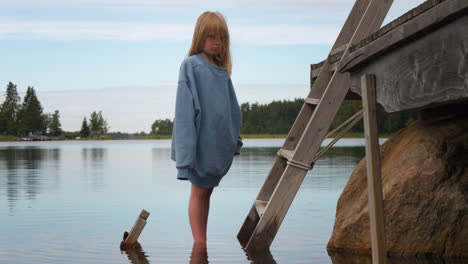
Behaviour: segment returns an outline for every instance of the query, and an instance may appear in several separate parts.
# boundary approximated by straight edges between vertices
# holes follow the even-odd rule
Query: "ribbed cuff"
[[[184,168],[182,169],[176,169],[178,170],[177,174],[177,178],[179,179],[183,179],[185,180],[189,179],[190,173],[189,168]]]

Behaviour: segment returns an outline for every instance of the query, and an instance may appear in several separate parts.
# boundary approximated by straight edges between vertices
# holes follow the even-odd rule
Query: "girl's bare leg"
[[[213,188],[206,189],[198,187],[192,184],[189,204],[189,219],[192,232],[193,236],[195,242],[202,242],[206,243],[207,237],[206,235],[207,231],[207,223],[209,210],[210,198]]]

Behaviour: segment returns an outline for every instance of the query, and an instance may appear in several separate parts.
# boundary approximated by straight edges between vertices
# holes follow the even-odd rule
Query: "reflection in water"
[[[57,188],[59,180],[59,169],[60,149],[47,149],[36,147],[21,148],[13,147],[0,148],[0,185],[6,189],[6,194],[10,211],[14,208],[17,201],[23,198],[30,200],[35,200],[41,190],[41,184],[47,181],[52,177],[52,181]]]
[[[136,264],[149,264],[148,256],[143,250],[141,246],[137,241],[135,247],[124,250],[125,254],[126,254],[129,261],[129,263]]]
[[[248,260],[250,260],[252,264],[275,264],[277,263],[274,259],[270,251],[270,249],[266,249],[266,250],[251,252],[246,251],[244,250],[246,254]]]
[[[209,263],[208,259],[208,255],[206,243],[200,242],[194,242],[193,245],[189,263],[192,264],[204,264]]]
[[[385,263],[388,264],[461,264],[468,263],[468,259],[455,259],[439,257],[424,258],[396,256],[386,257]],[[363,254],[339,253],[328,251],[333,264],[372,264],[372,256]]]
[[[90,177],[89,181],[91,186],[93,190],[103,189],[105,186],[104,178],[103,177],[105,168],[106,150],[105,148],[83,148],[82,151],[83,172],[85,177]]]
[[[0,224],[0,263],[103,263],[209,263],[207,248],[194,245],[190,253],[192,242],[185,239],[190,235],[186,212],[188,188],[186,183],[175,181],[175,164],[170,159],[170,140],[127,141],[81,141],[0,143]],[[316,263],[324,264],[359,263],[370,263],[370,257],[329,257],[325,249],[333,227],[336,202],[357,162],[364,156],[364,147],[331,148],[315,165],[305,178],[278,236],[277,244],[270,251],[253,254],[245,254],[234,239],[239,225],[244,220],[246,208],[250,208],[272,166],[283,140],[246,140],[241,155],[236,157],[231,170],[222,183],[213,204],[211,235],[217,239],[216,248],[210,248],[210,262],[225,263]],[[144,250],[128,250],[121,254],[116,254],[112,237],[133,216],[136,204],[160,213],[160,221],[146,238],[150,246]],[[465,262],[456,260],[411,260],[392,257],[388,263],[395,264],[419,263],[424,264],[459,264]]]
[[[347,147],[345,148],[331,148],[315,163],[314,168],[307,173],[306,178],[302,184],[300,189],[329,191],[332,190],[342,190],[356,165],[365,156],[365,148],[361,147]],[[272,165],[277,157],[276,154],[280,147],[250,147],[242,150],[241,155],[235,158],[235,163],[229,173],[230,177],[236,180],[228,183],[230,188],[242,188],[251,187],[256,189],[263,184],[266,177],[270,171]]]

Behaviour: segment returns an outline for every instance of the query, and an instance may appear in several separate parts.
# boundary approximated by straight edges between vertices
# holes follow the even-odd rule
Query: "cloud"
[[[131,7],[144,9],[150,7],[158,7],[162,8],[171,7],[182,7],[186,8],[193,7],[211,7],[216,9],[225,8],[229,8],[252,9],[256,8],[265,9],[279,9],[283,8],[300,9],[333,9],[337,10],[348,9],[355,3],[355,0],[258,0],[254,1],[248,0],[227,0],[223,1],[213,0],[200,0],[196,1],[190,0],[76,0],[72,1],[54,0],[16,0],[13,2],[10,0],[0,0],[0,4],[15,5],[53,5],[68,6],[85,5],[93,7]],[[407,0],[405,1],[394,1],[393,6],[397,6],[397,8],[403,8],[414,7],[425,0]]]
[[[200,1],[178,0],[76,0],[72,1],[54,0],[0,0],[0,8],[5,5],[4,11],[10,6],[18,5],[29,10],[35,7],[61,7],[67,10],[83,8],[89,9],[104,8],[122,8],[135,11],[131,14],[140,14],[149,10],[164,10],[164,14],[185,12],[206,6],[213,7],[217,10],[224,9],[228,13],[228,17],[233,43],[260,45],[320,44],[332,44],[336,38],[349,11],[355,0],[291,0],[287,1],[269,0],[238,0],[218,1],[210,0]],[[102,17],[103,21],[83,20],[53,20],[52,16],[49,21],[30,19],[32,20],[0,20],[0,39],[14,39],[31,40],[35,39],[56,40],[102,40],[125,41],[190,41],[193,33],[193,15],[191,21],[182,20],[186,17],[181,15],[175,23],[169,22],[170,16],[161,23],[135,20],[127,22],[113,21],[109,16],[114,11],[110,11]],[[387,19],[394,19],[405,11],[420,4],[424,0],[410,0],[402,2],[395,2],[391,9]],[[244,17],[243,9],[262,10],[261,15]],[[278,9],[282,12],[267,12],[272,9]],[[240,8],[240,13],[229,13]],[[296,22],[289,22],[288,16]],[[161,18],[165,16],[158,15],[154,18]],[[277,24],[286,22],[288,24]]]
[[[194,26],[190,24],[167,24],[128,22],[84,22],[54,21],[19,21],[17,22],[0,22],[0,39],[13,39],[32,40],[36,39],[59,40],[104,40],[127,41],[153,41],[157,40],[174,41],[191,41]],[[257,25],[253,26],[237,25],[231,25],[230,28],[233,43],[260,45],[279,45],[302,44],[328,44],[333,43],[339,31],[339,27],[331,25],[322,25],[318,26],[308,25],[283,25]]]
[[[15,0],[13,4],[11,0],[0,0],[0,4],[17,5],[58,5],[62,6],[85,5],[107,7],[117,6],[138,7],[165,7],[169,6],[200,7],[204,6],[218,8],[261,8],[265,9],[276,8],[309,8],[313,9],[320,8],[332,8],[339,9],[353,4],[354,0],[290,0],[286,1],[270,0],[259,0],[255,1],[245,0],[228,0],[224,1],[210,0],[197,1],[189,0],[120,0],[76,0],[72,1],[54,0]]]

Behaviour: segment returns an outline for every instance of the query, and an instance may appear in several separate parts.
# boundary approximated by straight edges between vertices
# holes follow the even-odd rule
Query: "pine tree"
[[[52,136],[58,136],[62,134],[61,124],[59,118],[60,118],[59,111],[57,110],[55,110],[54,114],[52,114],[51,122],[50,125],[49,130]]]
[[[10,81],[7,86],[6,97],[4,102],[0,110],[0,133],[4,134],[13,135],[17,135],[18,129],[18,116],[20,109],[20,98],[17,92],[17,86]]]
[[[107,121],[103,118],[102,113],[102,111],[99,111],[98,116],[99,131],[100,135],[103,135],[107,134],[108,130],[108,126]]]
[[[22,104],[21,109],[19,113],[18,124],[18,130],[20,134],[27,135],[31,132],[31,133],[35,134],[43,132],[47,129],[43,115],[43,109],[36,95],[35,91],[33,87],[28,87],[27,91]]]
[[[90,136],[90,127],[89,127],[85,116],[84,119],[82,123],[82,126],[80,132],[80,137],[85,138]]]
[[[95,110],[91,113],[90,122],[90,133],[92,136],[97,135],[99,135],[100,131],[100,120],[98,115]]]

